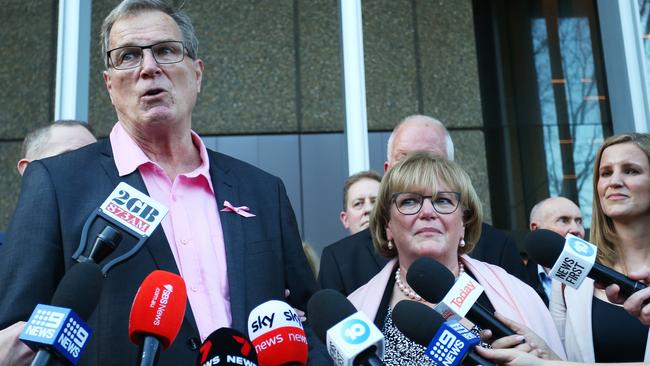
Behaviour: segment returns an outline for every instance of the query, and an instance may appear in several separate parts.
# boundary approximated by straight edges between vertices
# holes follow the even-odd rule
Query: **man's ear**
[[[538,229],[539,229],[539,227],[537,223],[533,222],[531,222],[529,226],[530,230],[530,231],[534,231]]]
[[[349,230],[350,226],[348,222],[348,216],[346,211],[341,211],[340,214],[340,220],[345,229]]]
[[[20,159],[17,164],[17,168],[21,176],[23,175],[25,170],[30,162],[31,161],[24,158],[22,159]]]

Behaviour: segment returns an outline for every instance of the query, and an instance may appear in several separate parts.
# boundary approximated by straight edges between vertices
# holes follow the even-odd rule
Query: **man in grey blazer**
[[[195,364],[200,342],[218,327],[227,326],[247,333],[247,316],[253,308],[270,299],[284,300],[301,310],[317,287],[303,252],[294,214],[281,180],[239,160],[206,149],[197,135],[191,131],[191,114],[201,87],[203,63],[197,56],[197,43],[189,16],[157,0],[125,0],[111,12],[102,25],[103,50],[106,60],[105,83],[119,119],[108,139],[65,154],[31,163],[25,172],[17,207],[7,233],[6,243],[0,247],[0,330],[0,346],[15,322],[27,319],[37,303],[48,304],[60,279],[76,263],[71,257],[79,245],[83,224],[120,182],[125,182],[166,206],[170,212],[137,253],[108,272],[98,305],[88,321],[94,332],[81,360],[81,365],[124,365],[136,363],[137,347],[128,341],[128,323],[131,304],[141,282],[153,270],[160,269],[180,274],[187,284],[188,306],[180,332],[173,344],[161,354],[158,365],[180,365]],[[124,240],[109,259],[123,254],[133,247],[133,240]],[[309,354],[314,364],[328,363],[319,349]],[[101,228],[94,225],[88,239],[92,241]],[[285,300],[285,288],[290,294]]]

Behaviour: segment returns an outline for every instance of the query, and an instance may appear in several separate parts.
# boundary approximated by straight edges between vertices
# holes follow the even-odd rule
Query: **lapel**
[[[159,225],[145,243],[141,251],[145,251],[152,257],[157,269],[163,270],[180,275],[179,271],[165,235],[162,225]],[[115,164],[109,139],[105,139],[102,143],[100,161],[100,163],[114,186],[117,186],[120,182],[124,182],[130,185],[136,189],[148,195],[148,191],[140,174],[136,171],[123,177],[120,177]],[[198,329],[189,303],[186,307],[185,318],[193,328],[194,332],[198,334]]]
[[[371,234],[369,228],[362,231],[364,232],[363,237],[360,238],[365,244],[366,249],[369,253],[377,267],[378,272],[390,261],[386,258],[385,258],[376,252],[373,242]]]
[[[233,329],[246,329],[247,308],[245,298],[246,279],[243,275],[245,271],[244,259],[245,253],[242,218],[234,213],[221,211],[226,200],[236,206],[246,203],[250,206],[250,202],[246,201],[247,197],[241,197],[237,184],[237,180],[231,167],[213,151],[208,150],[210,162],[210,174],[215,193],[223,235],[226,257],[227,273],[230,295],[230,304]]]

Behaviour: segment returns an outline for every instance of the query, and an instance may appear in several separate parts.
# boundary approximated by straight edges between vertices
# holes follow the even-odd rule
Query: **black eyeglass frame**
[[[152,52],[152,55],[155,61],[159,64],[172,64],[179,63],[183,61],[187,52],[187,56],[193,59],[189,54],[189,52],[182,41],[174,41],[163,41],[155,43],[150,45],[144,46],[131,45],[119,47],[106,51],[106,56],[108,61],[108,65],[113,68],[117,70],[127,70],[135,68],[141,66],[144,59],[144,50],[149,48]],[[120,67],[116,67],[113,62],[111,57],[111,53],[117,50],[124,49],[127,48],[139,48],[141,53],[139,64],[124,68]],[[181,57],[178,61],[170,62],[160,62],[153,51],[153,48],[159,45],[168,43],[180,44],[182,50]]]
[[[395,206],[399,213],[406,215],[416,215],[421,211],[424,204],[425,199],[429,198],[431,201],[434,210],[439,214],[445,215],[454,213],[460,205],[461,194],[460,192],[446,191],[438,191],[435,196],[431,195],[426,196],[416,192],[396,192],[391,195],[391,202],[395,204]],[[397,204],[397,197],[403,194],[408,194],[420,196],[422,199],[420,202],[419,208],[414,212],[410,213],[406,213],[402,212]],[[434,198],[439,197],[440,193],[445,194],[452,194],[456,196],[456,204],[452,211],[446,212],[442,212],[438,209]]]

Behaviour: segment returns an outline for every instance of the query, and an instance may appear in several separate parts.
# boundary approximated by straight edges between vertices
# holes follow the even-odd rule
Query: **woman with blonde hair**
[[[407,339],[392,323],[392,310],[399,301],[406,300],[426,302],[407,285],[406,276],[410,266],[419,257],[430,257],[447,267],[457,278],[463,271],[473,277],[484,287],[484,293],[478,300],[481,304],[527,326],[540,336],[558,356],[564,357],[563,349],[549,313],[544,304],[534,290],[499,267],[472,259],[467,255],[474,247],[480,236],[482,217],[481,204],[468,176],[456,163],[425,153],[415,153],[405,158],[389,169],[382,180],[379,193],[370,220],[370,228],[375,246],[379,253],[392,259],[379,274],[349,296],[350,301],[379,325],[385,337],[385,354],[384,361],[386,365],[421,365],[434,364],[424,354],[424,348]],[[520,344],[520,349],[531,351],[532,343]]]
[[[624,274],[638,272],[650,265],[650,134],[630,133],[612,136],[605,140],[596,154],[593,178],[593,214],[590,239],[598,248],[597,261]],[[594,280],[586,279],[578,289],[568,288],[554,281],[550,305],[550,309],[570,360],[581,362],[631,362],[650,361],[650,345],[647,326],[626,312],[624,308],[609,302],[603,289],[594,286]]]

